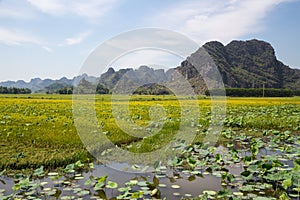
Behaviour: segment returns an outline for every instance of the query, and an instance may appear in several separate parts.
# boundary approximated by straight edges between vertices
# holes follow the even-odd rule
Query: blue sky
[[[98,45],[119,34],[134,29],[148,27],[154,27],[176,31],[181,33],[196,41],[201,47],[206,41],[217,40],[225,44],[233,40],[246,40],[256,38],[270,42],[275,49],[277,58],[293,68],[300,68],[300,59],[299,52],[300,42],[299,38],[300,32],[300,0],[294,0],[180,0],[67,0],[0,0],[0,64],[1,70],[0,81],[22,79],[27,81],[35,77],[58,79],[64,76],[70,78],[77,75],[82,65],[88,56]],[[135,66],[141,64],[160,64],[174,66],[180,61],[177,57],[164,63],[161,55],[156,52],[147,51],[130,55],[118,63],[119,67]]]

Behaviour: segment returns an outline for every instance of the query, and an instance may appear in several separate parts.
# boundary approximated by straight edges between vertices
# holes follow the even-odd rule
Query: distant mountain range
[[[65,77],[62,78],[57,80],[47,79],[41,80],[43,79],[38,78],[34,78],[32,79],[28,82],[26,82],[22,80],[14,81],[10,81],[0,82],[0,86],[7,87],[26,88],[32,89],[30,90],[33,92],[41,92],[41,93],[45,92],[45,89],[50,86],[54,84],[58,84],[64,86],[71,86],[75,80],[85,78],[87,81],[92,82],[96,82],[97,80],[97,78],[92,76],[88,76],[87,74],[83,74],[83,75],[72,78],[74,79],[69,79]]]
[[[203,47],[210,56],[218,68],[224,83],[225,87],[232,88],[259,88],[263,86],[267,88],[282,88],[294,90],[300,90],[300,70],[291,68],[285,65],[276,58],[274,49],[269,43],[253,39],[248,41],[233,41],[225,46],[221,43],[215,41],[206,43]],[[147,85],[151,86],[151,83],[162,83],[168,86],[179,84],[176,80],[176,73],[180,72],[191,85],[197,93],[204,93],[206,86],[193,65],[190,60],[196,59],[200,56],[200,50],[198,50],[181,63],[178,67],[165,71],[161,69],[153,69],[146,66],[141,66],[137,69],[128,68],[116,71],[110,67],[107,72],[103,73],[100,77],[89,76],[85,74],[69,79],[65,77],[58,80],[34,78],[27,82],[22,80],[16,81],[12,81],[0,82],[0,86],[9,87],[28,88],[35,92],[45,92],[45,89],[53,84],[65,86],[69,86],[79,80],[84,79],[92,83],[100,83],[109,89],[121,90],[128,86]]]

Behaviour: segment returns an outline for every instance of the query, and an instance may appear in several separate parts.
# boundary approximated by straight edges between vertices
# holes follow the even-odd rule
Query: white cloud
[[[83,41],[91,34],[91,31],[87,31],[80,33],[72,37],[68,38],[66,38],[64,43],[63,44],[59,44],[59,46],[69,46],[81,43]]]
[[[43,49],[50,53],[54,52],[53,51],[53,49],[49,47],[45,46],[42,46]]]
[[[137,67],[144,64],[156,64],[160,63],[167,66],[173,66],[179,64],[178,60],[182,60],[188,56],[199,48],[197,44],[181,34],[163,29],[151,28],[143,28],[125,32],[106,41],[100,45],[90,54],[83,67],[81,73],[93,74],[94,75],[99,75],[104,72],[99,66],[101,66],[105,68],[111,65],[125,67]],[[169,56],[160,55],[167,52]],[[179,59],[174,61],[174,57],[179,57]],[[113,63],[117,59],[119,63]],[[142,50],[149,50],[146,53]]]
[[[33,18],[34,16],[34,14],[28,10],[20,8],[10,8],[6,7],[2,6],[4,7],[0,7],[0,17],[14,18],[17,19],[26,19]]]
[[[141,29],[135,29],[121,34],[105,42],[105,44],[112,48],[106,51],[107,52],[111,51],[121,53],[125,51],[130,51],[136,49],[147,47],[147,48],[164,49],[175,53],[183,57],[189,56],[192,52],[196,51],[199,47],[197,43],[193,42],[183,35],[179,33],[172,31],[163,29],[155,28],[145,28]]]
[[[111,10],[118,5],[121,1],[115,0],[92,0],[88,1],[84,0],[80,0],[76,2],[75,2],[72,9],[74,13],[79,14],[77,15],[87,17],[89,18],[100,17],[107,13],[107,12]]]
[[[40,39],[36,37],[31,34],[26,33],[20,30],[13,30],[0,27],[0,43],[8,45],[20,45],[24,43],[30,43],[37,44],[41,44],[41,43]]]
[[[171,67],[176,67],[180,62],[183,58],[180,57],[163,50],[155,49],[137,49],[139,50],[132,51],[125,54],[113,61],[110,66],[114,66],[114,69],[131,68],[137,68],[142,65],[146,65],[151,67],[153,68],[168,69]]]
[[[66,1],[54,0],[27,0],[28,2],[39,10],[46,13],[55,14],[60,14],[64,12],[65,12],[66,8],[64,4],[62,2],[67,3]]]
[[[225,1],[217,0],[208,1],[200,0],[194,0],[189,2],[179,3],[163,11],[151,20],[154,25],[179,31],[191,37],[200,43],[210,40],[218,40],[225,43],[245,35],[258,32],[264,28],[263,24],[263,20],[271,9],[277,5],[284,2],[288,2],[292,0],[229,0]]]
[[[53,51],[53,49],[47,46],[45,46],[45,44],[41,39],[37,37],[32,34],[26,32],[22,30],[13,29],[9,29],[1,27],[0,28],[0,44],[9,45],[23,45],[27,43],[33,44],[39,46],[46,51],[50,53],[54,52]]]
[[[72,1],[66,0],[27,0],[30,4],[42,12],[47,13],[53,15],[76,14],[76,15],[86,17],[91,19],[100,17],[104,15],[111,10],[117,6],[121,1],[115,0],[76,0]]]

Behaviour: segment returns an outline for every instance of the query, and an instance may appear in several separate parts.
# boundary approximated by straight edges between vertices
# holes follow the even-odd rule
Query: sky
[[[292,68],[300,68],[300,58],[299,54],[300,40],[300,0],[163,0],[39,0],[0,0],[0,81],[15,80],[29,80],[36,77],[58,79],[62,77],[71,78],[79,73],[83,64],[94,49],[114,37],[131,30],[153,27],[177,32],[186,36],[201,46],[206,42],[214,40],[219,41],[226,45],[233,40],[247,40],[255,38],[269,42],[274,48],[277,58]],[[143,64],[176,67],[183,58],[172,56],[167,52],[150,50],[137,50],[124,56],[113,63],[118,68],[135,67]],[[128,39],[128,43],[137,41]]]

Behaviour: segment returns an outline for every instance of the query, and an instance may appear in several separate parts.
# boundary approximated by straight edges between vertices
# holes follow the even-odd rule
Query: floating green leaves
[[[113,189],[118,188],[118,184],[116,182],[108,181],[106,185],[106,189],[107,188]]]
[[[293,185],[292,180],[293,179],[289,178],[284,180],[283,179],[282,186],[285,190],[286,189],[289,187],[291,187]]]
[[[101,176],[103,177],[96,178],[97,182],[94,187],[94,189],[95,191],[102,190],[102,189],[105,185],[106,179],[107,181],[107,176]]]

